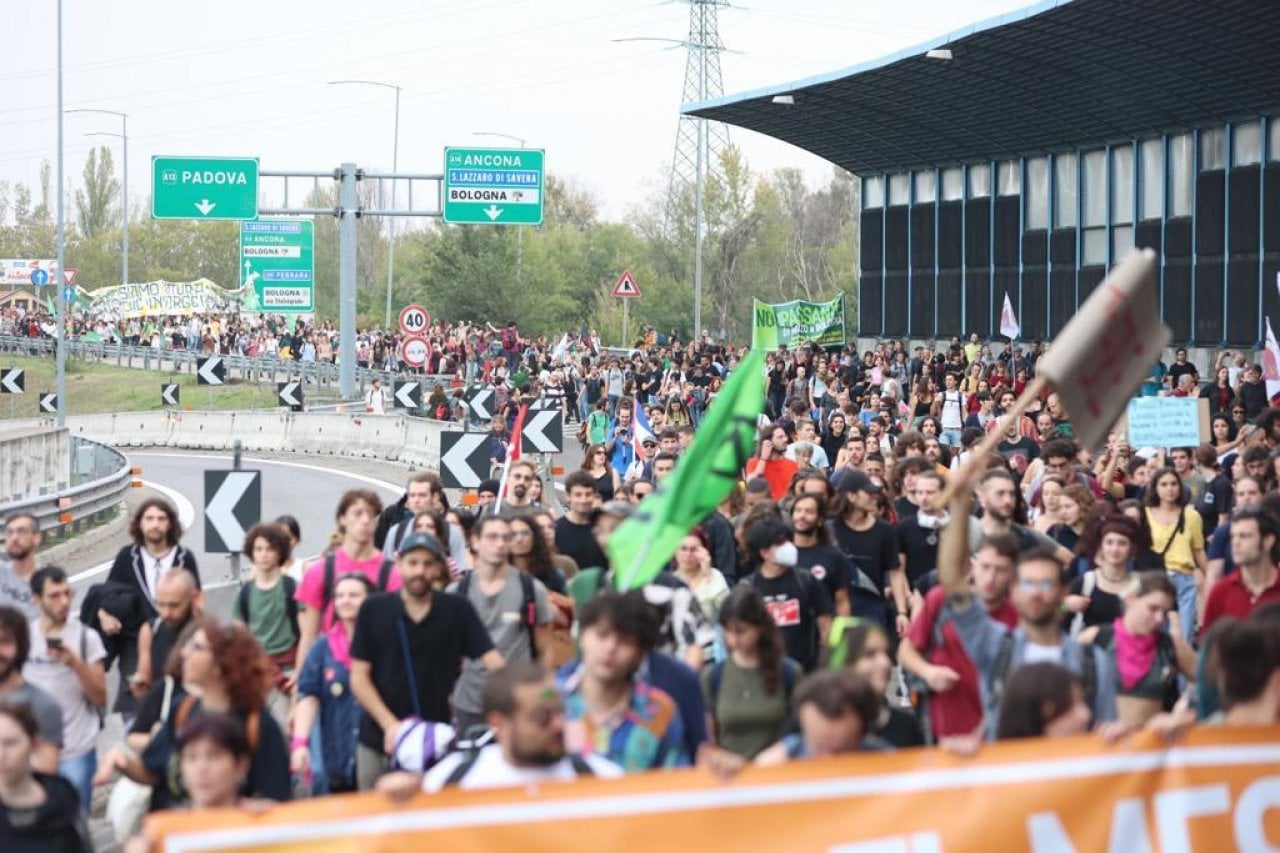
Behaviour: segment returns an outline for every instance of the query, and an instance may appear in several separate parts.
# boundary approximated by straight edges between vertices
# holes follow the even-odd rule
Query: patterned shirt
[[[580,688],[583,675],[582,664],[569,664],[559,676],[559,685],[564,696],[566,728],[566,745],[570,752],[581,754],[594,753],[610,760],[630,773],[657,768],[687,766],[692,763],[685,744],[683,725],[675,702],[667,693],[639,679],[634,680],[630,705],[625,711],[608,720],[600,721],[590,714]]]

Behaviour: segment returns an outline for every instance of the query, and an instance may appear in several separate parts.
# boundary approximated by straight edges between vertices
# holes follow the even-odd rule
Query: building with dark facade
[[[1004,293],[1010,294],[1026,338],[1052,337],[1104,276],[1107,267],[1134,246],[1155,248],[1160,258],[1161,310],[1177,341],[1195,346],[1254,345],[1262,339],[1265,312],[1277,317],[1280,264],[1280,3],[1273,0],[1052,0],[978,24],[883,59],[821,77],[685,107],[685,112],[765,133],[822,156],[862,178],[858,335],[927,338],[975,332],[995,336]]]

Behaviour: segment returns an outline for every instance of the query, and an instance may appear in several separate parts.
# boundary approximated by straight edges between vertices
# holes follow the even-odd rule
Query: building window
[[[1083,185],[1082,190],[1083,226],[1105,226],[1107,219],[1107,153],[1103,151],[1091,151],[1083,155],[1082,168]]]
[[[1162,211],[1164,184],[1163,164],[1164,154],[1163,139],[1148,139],[1141,143],[1140,181],[1141,191],[1139,199],[1140,204],[1139,215],[1140,219],[1152,219],[1161,217]]]
[[[990,197],[991,193],[991,170],[990,165],[985,163],[970,166],[968,173],[968,194],[970,198]]]
[[[905,173],[891,175],[889,178],[889,205],[893,206],[904,205],[908,204],[910,197],[910,175]]]
[[[1114,227],[1112,233],[1112,263],[1119,261],[1134,248],[1135,232],[1132,226],[1126,225]]]
[[[1260,163],[1262,153],[1261,149],[1262,139],[1260,121],[1239,123],[1233,127],[1233,133],[1232,160],[1233,166],[1241,166],[1254,165]]]
[[[1021,193],[1021,178],[1020,165],[1018,161],[1011,160],[1001,162],[998,167],[997,193],[1002,196],[1013,196]]]
[[[1092,265],[1105,265],[1107,261],[1107,230],[1102,227],[1084,229],[1081,250],[1081,264],[1085,266]]]
[[[1133,223],[1134,209],[1134,190],[1133,151],[1132,146],[1121,146],[1112,149],[1111,202],[1112,223]]]
[[[1029,231],[1048,229],[1049,196],[1048,161],[1044,156],[1026,160],[1027,191],[1025,195],[1025,229]]]
[[[1053,228],[1076,227],[1078,220],[1077,215],[1078,183],[1076,154],[1071,153],[1057,155],[1054,159],[1054,211]]]
[[[942,170],[941,174],[942,184],[941,188],[943,201],[956,201],[964,198],[964,174],[962,169],[958,167],[951,167]]]
[[[1168,217],[1190,216],[1192,211],[1193,178],[1194,168],[1192,138],[1188,133],[1169,137],[1168,156]]]
[[[914,174],[915,187],[914,202],[918,204],[923,203],[930,203],[936,201],[936,177],[934,171],[921,171]]]
[[[1214,128],[1201,131],[1199,136],[1200,161],[1199,166],[1200,171],[1209,171],[1225,168],[1225,132],[1223,128]]]
[[[883,176],[874,176],[863,179],[862,197],[864,209],[874,209],[883,207],[885,199],[885,184]]]

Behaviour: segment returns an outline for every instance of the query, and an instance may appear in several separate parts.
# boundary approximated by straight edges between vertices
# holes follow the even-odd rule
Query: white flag
[[[1011,339],[1017,338],[1020,334],[1020,326],[1008,293],[1004,293],[1004,299],[1000,322],[1000,330],[1001,334]]]
[[[1263,374],[1266,384],[1268,400],[1280,392],[1280,347],[1277,343],[1269,317],[1266,317],[1266,343],[1262,358]]]

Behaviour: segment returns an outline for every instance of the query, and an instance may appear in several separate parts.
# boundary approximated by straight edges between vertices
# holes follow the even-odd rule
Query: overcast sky
[[[546,150],[547,168],[591,191],[607,218],[617,219],[661,184],[672,155],[685,66],[685,50],[655,42],[615,43],[615,39],[645,37],[686,38],[689,8],[685,3],[645,0],[271,0],[110,0],[64,0],[65,105],[128,112],[132,201],[136,210],[150,191],[149,162],[154,153],[259,156],[263,169],[327,170],[347,159],[370,169],[391,167],[394,92],[367,86],[327,86],[326,81],[359,77],[402,86],[399,170],[438,173],[444,145],[505,145],[505,140],[472,135],[479,130],[510,134]],[[1026,5],[1022,0],[744,0],[720,13],[721,37],[731,52],[722,56],[725,95],[829,72],[904,48],[978,20]],[[0,180],[35,182],[41,160],[56,157],[55,0],[0,0],[7,44],[0,56]],[[803,168],[811,183],[825,182],[831,165],[798,149],[748,131],[729,130],[757,172],[787,166]],[[65,123],[68,182],[77,184],[88,147],[120,140],[84,137],[88,131],[120,131],[118,118],[72,114]]]

